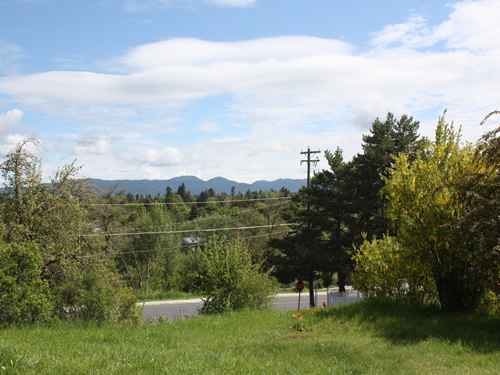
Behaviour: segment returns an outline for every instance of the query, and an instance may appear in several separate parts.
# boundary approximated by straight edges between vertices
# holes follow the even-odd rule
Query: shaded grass
[[[500,318],[477,314],[457,313],[450,313],[441,311],[437,308],[428,306],[408,305],[403,301],[398,301],[379,299],[374,299],[354,305],[342,305],[332,310],[328,309],[317,312],[317,317],[328,320],[333,319],[339,319],[345,321],[355,322],[370,329],[379,337],[390,341],[392,345],[411,345],[431,339],[438,339],[450,343],[461,343],[480,352],[500,352]]]
[[[219,316],[206,316],[176,323],[140,324],[89,324],[61,325],[53,327],[31,327],[9,328],[0,331],[0,373],[19,374],[48,374],[61,373],[86,374],[343,374],[500,374],[500,319],[476,315],[446,314],[431,308],[415,307],[392,301],[370,300],[365,302],[325,309],[314,309],[314,316],[303,311],[305,332],[295,330],[291,311],[246,311]]]

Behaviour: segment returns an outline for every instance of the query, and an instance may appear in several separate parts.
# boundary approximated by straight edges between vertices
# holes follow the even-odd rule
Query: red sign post
[[[304,289],[304,285],[303,281],[298,281],[296,285],[296,289],[299,293]]]
[[[299,293],[298,304],[298,310],[300,310],[300,298],[301,292],[304,288],[304,284],[303,281],[298,281],[296,285],[296,289]]]

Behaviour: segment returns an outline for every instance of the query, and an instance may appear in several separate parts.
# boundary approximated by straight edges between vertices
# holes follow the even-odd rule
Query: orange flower
[[[303,317],[302,315],[300,318],[300,321],[302,321]]]

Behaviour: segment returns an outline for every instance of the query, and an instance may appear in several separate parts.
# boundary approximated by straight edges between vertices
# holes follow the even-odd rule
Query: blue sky
[[[462,127],[463,139],[473,141],[499,123],[494,117],[484,127],[478,125],[487,113],[499,109],[500,97],[500,0],[455,1],[425,0],[419,1],[259,0],[0,0],[0,155],[5,155],[18,142],[29,136],[40,140],[45,177],[54,174],[58,167],[76,160],[76,165],[84,165],[80,176],[108,179],[166,179],[182,175],[194,175],[205,180],[219,176],[242,182],[283,178],[305,178],[307,168],[299,163],[306,148],[324,151],[341,147],[347,160],[361,150],[361,134],[367,134],[375,117],[384,118],[388,112],[411,115],[421,122],[421,134],[432,137],[439,116],[447,109],[447,119]],[[322,156],[317,169],[328,168]]]

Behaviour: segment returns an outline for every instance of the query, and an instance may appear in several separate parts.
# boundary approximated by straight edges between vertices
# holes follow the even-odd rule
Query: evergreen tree
[[[392,113],[388,113],[385,121],[381,122],[378,118],[373,122],[369,135],[363,135],[362,153],[355,156],[352,161],[352,175],[350,188],[352,192],[352,206],[357,218],[355,243],[360,245],[363,241],[360,233],[367,233],[369,239],[375,236],[379,239],[390,230],[389,223],[384,217],[382,213],[384,202],[380,193],[382,188],[385,184],[381,177],[387,177],[394,166],[394,157],[401,153],[408,153],[411,159],[420,145],[418,132],[419,122],[412,119],[414,118],[403,114],[398,121]]]

